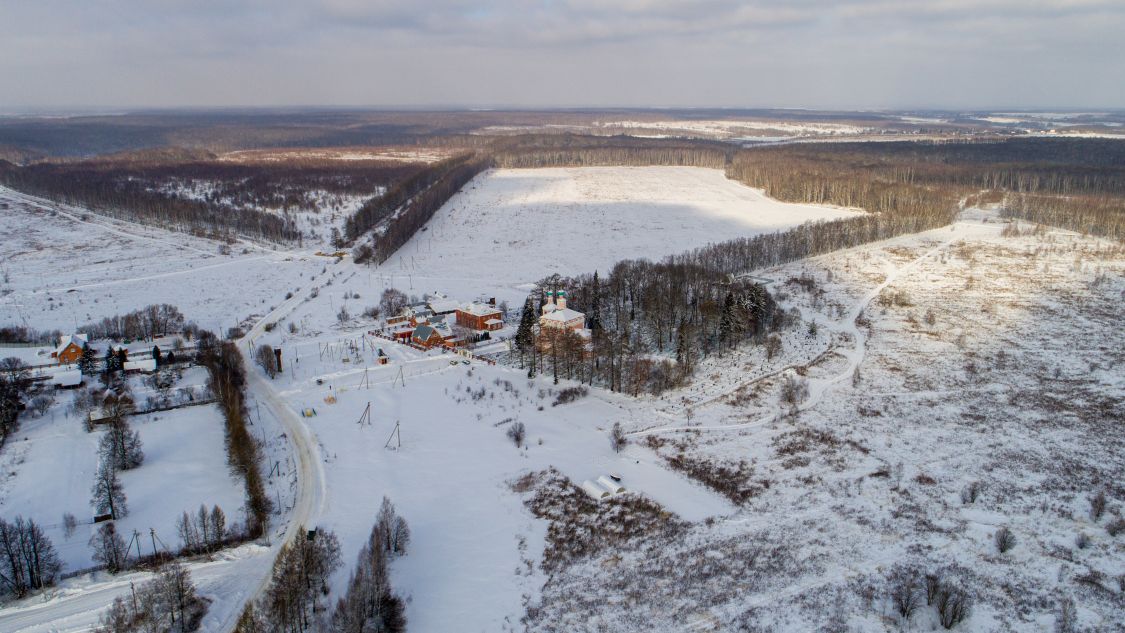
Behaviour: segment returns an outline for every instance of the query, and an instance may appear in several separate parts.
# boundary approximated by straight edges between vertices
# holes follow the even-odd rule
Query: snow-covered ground
[[[495,170],[475,179],[392,259],[378,269],[257,252],[229,258],[230,292],[210,272],[172,302],[197,321],[215,294],[232,304],[214,320],[225,324],[281,306],[251,331],[250,341],[282,348],[286,370],[272,382],[255,373],[250,407],[284,473],[274,484],[285,509],[340,536],[344,566],[332,579],[334,602],[386,495],[413,528],[410,552],[392,563],[391,584],[406,597],[410,631],[488,631],[529,630],[881,630],[898,626],[886,600],[886,577],[891,565],[910,562],[929,572],[956,563],[953,575],[977,597],[965,631],[1050,630],[1060,597],[1074,596],[1082,624],[1110,630],[1116,625],[1125,560],[1121,543],[1088,518],[1088,495],[1106,489],[1110,519],[1122,513],[1122,445],[1112,421],[1123,416],[1121,299],[1125,296],[1125,257],[1119,247],[1057,230],[1004,238],[992,214],[971,212],[953,226],[757,272],[803,323],[782,333],[782,352],[770,360],[759,346],[705,361],[691,386],[659,398],[632,398],[595,389],[573,403],[552,406],[558,387],[515,368],[451,362],[453,355],[418,351],[367,335],[376,322],[358,315],[389,286],[416,294],[436,289],[456,297],[495,296],[518,306],[530,283],[547,275],[588,273],[629,257],[656,258],[710,242],[851,214],[847,210],[777,203],[710,170],[686,168]],[[0,612],[0,630],[78,630],[127,585],[116,579],[70,581],[41,608],[27,602]],[[221,631],[265,576],[265,547],[246,546],[194,569],[203,593],[216,600],[204,628]],[[561,499],[555,520],[538,519],[526,504],[536,490],[515,482],[551,467],[575,483],[616,472],[629,493],[592,511]],[[705,468],[740,464],[750,496],[739,504],[670,463],[675,459]],[[584,520],[617,532],[611,547],[579,525],[574,540],[593,539],[587,553],[543,567],[559,533]],[[625,524],[611,510],[631,501],[655,504],[656,523]],[[786,376],[808,381],[809,395],[794,411],[777,397]],[[990,542],[998,525],[1011,526],[1019,544],[1004,556]],[[607,431],[617,421],[633,434],[624,453],[612,452]],[[280,418],[289,433],[310,439],[313,448],[288,458]],[[977,503],[961,504],[960,490],[977,479],[986,487]],[[518,449],[505,433],[517,421],[527,425],[526,445]],[[922,607],[910,627],[932,629],[932,609]],[[151,303],[141,284],[126,310]],[[293,477],[298,470],[308,489],[294,502]],[[398,422],[403,446],[385,447]],[[388,366],[374,363],[380,346],[391,357]],[[239,278],[258,256],[264,267]],[[1076,534],[1087,533],[1091,545],[1077,548]],[[371,424],[358,424],[369,403]],[[137,284],[119,272],[117,284]]]
[[[680,408],[659,406],[671,420],[662,425],[632,423],[633,437],[667,458],[680,454],[711,466],[746,464],[754,493],[737,514],[678,533],[643,535],[625,547],[604,550],[551,577],[531,630],[633,630],[697,628],[701,630],[928,630],[938,627],[933,608],[922,606],[909,623],[903,623],[888,601],[889,575],[896,564],[914,566],[917,574],[942,573],[974,598],[971,614],[958,631],[1052,631],[1065,598],[1074,598],[1079,624],[1092,630],[1119,630],[1125,548],[1106,528],[1125,511],[1119,474],[1125,469],[1125,452],[1117,422],[1125,416],[1124,345],[1120,306],[1125,293],[1125,251],[1119,246],[1053,229],[1006,238],[990,214],[971,212],[955,226],[760,271],[787,305],[831,332],[816,363],[799,362],[790,373],[808,381],[809,396],[794,413],[779,401],[781,377],[764,370],[761,350],[743,351],[701,369]],[[818,344],[791,330],[784,337],[784,355],[808,356]],[[1002,525],[1011,529],[1019,543],[1004,555],[997,551],[993,536]],[[1100,490],[1110,499],[1104,518],[1090,517],[1090,499]],[[961,492],[974,480],[985,490],[972,504],[962,501]],[[733,389],[725,377],[740,374],[747,380]],[[811,290],[788,279],[812,279]]]
[[[25,325],[33,329],[70,331],[78,325],[159,303],[174,304],[191,320],[206,328],[224,332],[252,314],[265,314],[288,291],[307,286],[307,280],[330,260],[307,254],[276,251],[246,243],[231,244],[229,255],[221,254],[216,242],[178,233],[112,220],[0,188],[0,203],[7,203],[0,229],[0,324]]]
[[[220,182],[195,179],[188,181],[170,179],[160,185],[159,192],[165,195],[194,200],[207,200],[234,209],[254,210],[277,215],[286,219],[302,234],[302,246],[308,248],[319,248],[326,252],[335,252],[333,228],[337,237],[344,232],[346,220],[358,210],[365,202],[384,193],[386,187],[377,187],[372,191],[365,194],[336,193],[321,189],[297,189],[285,192],[292,195],[292,199],[303,200],[303,204],[289,208],[276,208],[240,203],[230,198],[217,195],[216,191],[222,191]]]
[[[182,544],[175,523],[183,511],[194,512],[202,505],[223,507],[229,525],[243,522],[243,482],[229,470],[224,445],[224,422],[216,405],[202,405],[130,417],[130,425],[140,434],[146,461],[138,468],[120,473],[130,513],[115,523],[135,554],[134,532],[139,535],[140,553],[151,554],[154,539],[158,550],[176,551]],[[41,417],[21,416],[21,429],[0,454],[0,514],[10,520],[19,515],[36,520],[56,547],[67,574],[94,566],[88,541],[94,533],[91,487],[98,462],[98,442],[104,429],[87,432],[81,417],[69,410],[75,391],[56,391],[54,405]],[[99,572],[62,581],[57,587],[0,609],[0,631],[28,633],[90,630],[116,595],[128,595],[131,583],[144,583],[152,577],[145,571],[114,576]],[[223,551],[208,559],[191,560],[188,565],[201,593],[212,601],[202,631],[228,632],[247,598],[253,595],[257,581],[265,577],[272,562],[271,549],[259,541]],[[286,509],[292,506],[294,468],[288,452],[288,443],[268,409],[250,400],[251,432],[262,441],[269,468],[277,461],[278,474],[266,478],[267,495],[281,504],[272,533],[275,538],[287,529]],[[201,390],[206,374],[201,368],[188,368],[174,387]],[[138,376],[130,380],[134,396],[142,403],[148,389]],[[63,513],[73,513],[79,525],[68,538],[63,525]]]
[[[812,220],[827,220],[851,216],[855,211],[825,206],[783,203],[766,197],[762,192],[727,179],[720,170],[688,167],[590,167],[582,168],[516,169],[489,170],[469,183],[434,215],[426,231],[420,232],[377,271],[405,289],[409,284],[420,290],[433,290],[437,282],[453,283],[476,292],[513,298],[516,288],[555,273],[570,275],[607,270],[620,260],[634,258],[655,259],[719,241],[781,230]]]

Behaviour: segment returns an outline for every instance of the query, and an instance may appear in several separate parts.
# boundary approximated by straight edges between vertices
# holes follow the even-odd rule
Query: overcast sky
[[[162,106],[362,105],[379,106],[688,106],[849,108],[1125,108],[1125,0],[543,0],[415,0],[0,0],[0,109]]]

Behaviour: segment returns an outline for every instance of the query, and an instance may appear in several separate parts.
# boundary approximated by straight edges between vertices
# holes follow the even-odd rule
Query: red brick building
[[[503,316],[500,310],[491,305],[479,303],[471,303],[456,309],[456,322],[460,326],[479,331],[495,331],[503,328]]]

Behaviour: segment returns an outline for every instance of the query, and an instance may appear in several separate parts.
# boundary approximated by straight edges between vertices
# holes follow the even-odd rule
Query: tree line
[[[353,251],[356,263],[372,261],[376,264],[384,262],[426,224],[438,209],[474,177],[491,166],[491,161],[486,155],[468,154],[442,162],[429,173],[425,186],[409,196],[398,206],[391,207],[399,198],[391,198],[381,209],[388,214],[394,214],[383,227],[373,235],[370,244],[361,244]],[[354,231],[364,232],[373,226],[363,224],[349,229],[349,235]],[[403,196],[405,192],[395,195]]]
[[[17,190],[66,204],[80,206],[110,217],[153,225],[163,228],[229,242],[239,235],[278,242],[299,240],[300,232],[293,223],[278,215],[252,209],[221,207],[199,200],[168,195],[153,190],[147,181],[133,179],[115,169],[95,166],[41,163],[18,169],[9,163],[0,162],[0,183]]]
[[[17,516],[14,521],[9,522],[0,517],[0,595],[11,595],[17,598],[25,597],[29,592],[50,586],[55,583],[62,568],[62,564],[52,543],[45,535],[41,527],[33,520]]]
[[[216,399],[225,420],[225,440],[230,468],[241,475],[244,479],[246,519],[245,531],[248,538],[256,538],[266,531],[273,504],[266,494],[260,471],[260,448],[247,427],[248,412],[245,400],[246,375],[242,357],[234,341],[218,341],[213,333],[203,332],[198,339],[198,362],[208,370],[208,387]]]
[[[340,544],[331,530],[318,529],[307,532],[301,526],[294,541],[285,544],[275,561],[269,585],[261,599],[247,604],[236,627],[236,633],[303,633],[307,631],[331,631],[335,633],[400,633],[405,630],[405,603],[391,588],[388,565],[393,558],[406,554],[410,541],[410,533],[405,519],[398,514],[390,501],[385,496],[368,539],[359,552],[355,568],[349,578],[345,594],[339,597],[334,609],[328,609],[320,600],[329,594],[328,580],[341,564]]]

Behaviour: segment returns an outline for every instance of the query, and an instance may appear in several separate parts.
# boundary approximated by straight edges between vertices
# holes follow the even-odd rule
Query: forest
[[[578,380],[636,396],[643,392],[658,395],[689,380],[700,358],[732,349],[746,342],[762,343],[770,333],[792,323],[794,318],[784,314],[762,284],[733,278],[683,258],[656,263],[645,260],[620,261],[603,280],[598,272],[573,278],[550,277],[541,281],[525,305],[515,340],[519,361],[530,373],[549,373],[556,381],[561,378]],[[586,314],[590,336],[588,340],[572,331],[534,327],[548,294],[566,291],[570,304]]]
[[[87,161],[39,163],[20,168],[0,160],[0,184],[60,202],[82,206],[105,215],[227,241],[239,236],[274,242],[300,242],[303,236],[286,212],[319,210],[314,194],[373,196],[401,179],[410,177],[421,169],[421,164],[383,161],[298,161],[243,163],[220,161],[204,153],[141,152]],[[195,197],[186,193],[197,187],[206,192]]]
[[[459,188],[485,169],[609,165],[670,165],[722,169],[728,177],[787,202],[829,204],[869,211],[865,217],[802,228],[790,236],[763,241],[737,241],[714,248],[711,257],[728,260],[722,270],[737,273],[745,262],[777,262],[949,224],[967,197],[989,192],[1003,202],[1001,214],[1121,240],[1125,210],[1125,143],[1099,139],[1005,139],[954,141],[803,143],[744,147],[719,141],[578,135],[569,133],[500,135],[466,134],[463,129],[429,132],[426,143],[461,153],[429,165],[375,160],[335,161],[311,158],[249,162],[222,161],[206,150],[147,149],[88,160],[42,161],[21,167],[0,160],[0,183],[36,195],[85,206],[99,213],[225,240],[240,236],[275,242],[301,242],[303,236],[288,212],[317,210],[315,194],[370,196],[346,221],[339,244],[352,244],[356,261],[382,263],[410,239]],[[749,251],[768,247],[773,257]]]

